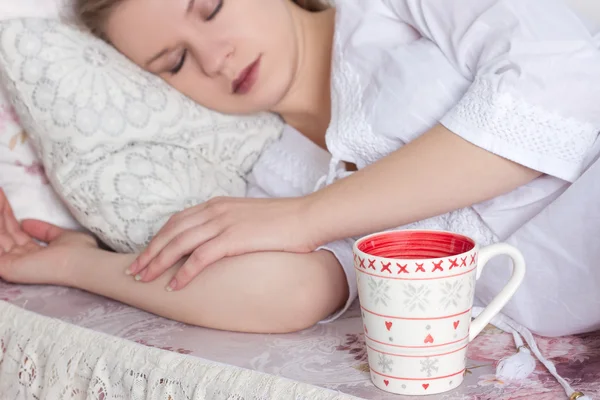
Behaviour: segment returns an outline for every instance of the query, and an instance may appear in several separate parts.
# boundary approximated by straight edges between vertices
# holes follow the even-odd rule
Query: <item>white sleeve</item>
[[[269,145],[262,153],[247,178],[248,183],[246,197],[268,197],[275,198],[304,196],[312,193],[319,179],[327,173],[330,158],[330,154],[319,147],[289,125],[286,125],[279,140]]]
[[[472,143],[489,151],[541,172],[569,181],[575,180],[582,173],[585,158],[600,130],[600,52],[591,33],[571,9],[561,0],[382,0],[389,10],[391,17],[410,25],[438,46],[458,71],[473,82],[460,101],[439,121],[447,128]]]

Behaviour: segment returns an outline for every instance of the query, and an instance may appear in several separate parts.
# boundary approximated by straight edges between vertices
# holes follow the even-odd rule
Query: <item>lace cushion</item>
[[[279,137],[283,123],[276,117],[269,114],[250,116],[227,116],[203,108],[169,86],[159,78],[144,72],[104,42],[59,21],[33,18],[0,21],[0,66],[1,80],[46,169],[49,179],[78,221],[117,251],[134,252],[144,247],[153,235],[174,212],[219,195],[240,196],[245,195],[245,177],[266,145]]]

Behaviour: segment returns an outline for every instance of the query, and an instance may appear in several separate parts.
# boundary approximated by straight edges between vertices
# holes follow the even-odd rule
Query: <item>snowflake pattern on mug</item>
[[[417,308],[425,312],[429,305],[428,297],[432,293],[427,284],[416,285],[418,284],[405,283],[404,286],[404,293],[406,297],[404,303],[409,311],[413,311]]]
[[[381,302],[383,305],[388,306],[387,302],[391,300],[389,293],[390,286],[386,280],[381,279],[377,280],[369,276],[368,281],[368,285],[370,292],[370,297],[373,301],[376,306]]]
[[[467,301],[473,298],[475,293],[476,279],[476,274],[471,274],[473,275],[470,275],[468,279],[467,278],[469,288],[469,292],[467,297]]]
[[[392,367],[394,363],[392,359],[384,354],[380,353],[379,356],[377,364],[381,369],[382,373],[391,373],[392,371]]]
[[[419,371],[427,373],[427,377],[431,377],[433,372],[438,372],[439,366],[438,368],[439,359],[435,359],[427,358],[425,359],[420,361],[421,366],[421,370]]]
[[[461,291],[463,290],[463,284],[462,280],[456,280],[453,282],[445,281],[441,283],[439,291],[443,295],[440,299],[440,304],[446,310],[451,306],[455,307],[459,307],[462,299]]]

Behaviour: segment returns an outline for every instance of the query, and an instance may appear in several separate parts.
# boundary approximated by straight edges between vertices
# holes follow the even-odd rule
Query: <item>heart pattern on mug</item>
[[[422,384],[422,386],[426,391],[428,389],[429,385],[430,384]]]
[[[455,331],[458,327],[460,322],[460,320],[456,320],[458,321],[453,322],[454,327]]]
[[[388,331],[390,331],[392,327],[393,323],[389,321],[385,321],[385,325]]]
[[[434,341],[434,339],[432,335],[430,334],[425,338],[424,343],[429,344],[433,343]]]
[[[386,386],[390,385],[389,384],[389,380],[385,380],[383,381]]]

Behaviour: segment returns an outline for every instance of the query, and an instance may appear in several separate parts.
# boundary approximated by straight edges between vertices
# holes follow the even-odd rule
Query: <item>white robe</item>
[[[536,333],[547,335],[571,334],[600,328],[600,280],[600,268],[596,264],[600,249],[595,240],[600,234],[600,184],[594,184],[593,173],[600,174],[600,165],[583,175],[600,150],[596,143],[600,127],[600,37],[594,37],[590,29],[562,0],[337,0],[337,10],[332,83],[332,120],[326,138],[329,155],[288,126],[281,140],[266,150],[250,175],[249,196],[287,197],[310,193],[321,176],[328,175],[327,184],[343,176],[338,169],[338,161],[348,161],[362,168],[391,153],[439,123],[463,138],[491,152],[544,173],[542,177],[501,197],[409,226],[453,230],[473,237],[483,245],[502,240],[516,245],[525,254],[528,265],[526,280],[504,312]],[[477,298],[485,304],[501,289],[511,269],[506,259],[493,260],[478,283]],[[356,297],[356,286],[351,252],[352,238],[323,246],[335,253],[347,273],[350,292],[347,307]]]

